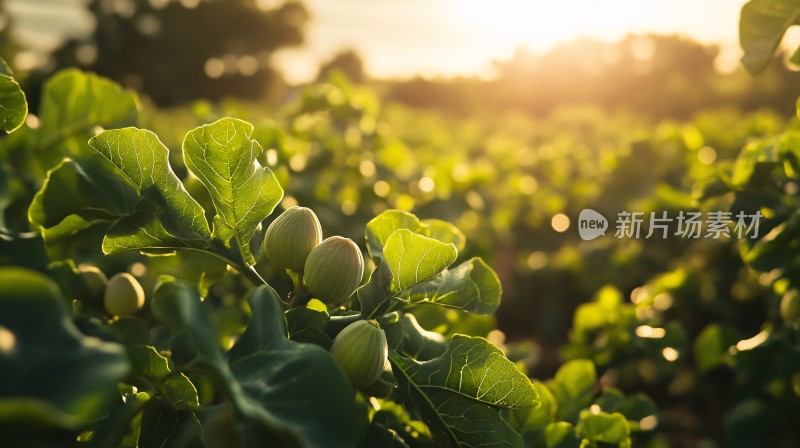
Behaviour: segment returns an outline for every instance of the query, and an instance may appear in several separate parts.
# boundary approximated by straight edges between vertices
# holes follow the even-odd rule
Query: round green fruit
[[[388,346],[385,334],[375,320],[366,321],[360,320],[348,326],[337,335],[329,351],[344,371],[353,386],[360,389],[370,386],[378,380],[385,368],[388,356]]]
[[[82,281],[85,288],[86,299],[100,307],[101,300],[103,300],[104,292],[108,283],[108,279],[104,273],[101,270],[94,266],[88,265],[82,265],[78,267],[79,272],[79,276]]]
[[[104,305],[107,312],[112,315],[122,317],[131,315],[143,307],[145,298],[143,288],[136,279],[131,275],[127,273],[118,273],[110,279],[106,288],[104,298]]]
[[[796,290],[791,290],[783,295],[780,305],[780,314],[787,326],[792,326],[800,322],[800,293]]]
[[[328,304],[339,304],[348,299],[359,286],[362,278],[364,267],[364,261],[360,249],[351,239],[335,236],[326,239],[312,250],[305,262],[304,271],[306,286],[312,296]]]
[[[285,211],[274,221],[269,226],[262,242],[262,251],[272,264],[283,269],[289,269],[299,272],[303,270],[308,255],[322,240],[321,226],[317,217],[312,210],[304,207],[291,207]]]

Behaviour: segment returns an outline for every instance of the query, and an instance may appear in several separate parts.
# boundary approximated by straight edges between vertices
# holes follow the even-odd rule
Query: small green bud
[[[322,232],[318,218],[311,209],[295,206],[286,210],[274,221],[269,225],[262,243],[262,251],[272,264],[280,268],[293,270],[299,272],[303,270],[306,259],[311,251],[322,241]]]
[[[127,273],[118,273],[112,277],[109,281],[105,291],[104,302],[105,308],[108,313],[112,315],[123,317],[131,315],[143,307],[145,298],[143,288],[136,279],[131,275]]]
[[[378,325],[377,321],[373,320],[368,321],[360,320],[344,328],[334,339],[330,351],[336,361],[344,371],[352,384],[359,389],[372,385],[381,375],[384,370],[388,357],[388,346],[385,333]]]
[[[308,291],[316,298],[328,304],[339,304],[348,299],[359,286],[363,275],[364,263],[360,249],[352,240],[337,236],[326,239],[311,251],[306,260],[304,270],[305,280]]]
[[[800,322],[800,293],[796,290],[791,290],[783,295],[780,305],[780,314],[787,326],[793,326]]]
[[[80,297],[99,307],[103,299],[105,289],[108,283],[108,279],[104,273],[101,270],[94,266],[88,265],[82,265],[78,267],[79,271],[79,276],[85,287],[85,291],[86,297]]]

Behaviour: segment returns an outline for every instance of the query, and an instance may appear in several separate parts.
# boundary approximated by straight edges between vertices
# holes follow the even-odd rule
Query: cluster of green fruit
[[[360,249],[352,240],[338,236],[333,236],[323,240],[319,220],[313,211],[304,207],[291,207],[282,213],[268,228],[262,243],[263,254],[273,265],[287,270],[295,280],[293,304],[306,303],[313,297],[329,305],[341,305],[351,297],[361,283],[364,269],[364,261]],[[381,394],[395,386],[388,357],[388,345],[386,336],[376,320],[359,320],[344,328],[334,339],[330,351],[355,388]]]
[[[128,273],[118,273],[108,279],[104,273],[96,267],[85,265],[79,267],[80,275],[88,290],[89,296],[98,299],[102,298],[103,305],[107,313],[113,316],[124,317],[132,315],[143,307],[145,300],[144,290],[135,277]]]

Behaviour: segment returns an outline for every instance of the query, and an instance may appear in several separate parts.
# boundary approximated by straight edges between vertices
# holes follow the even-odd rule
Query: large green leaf
[[[367,247],[372,259],[383,257],[383,249],[389,237],[398,229],[406,229],[417,234],[435,239],[445,243],[453,243],[458,251],[463,249],[465,242],[465,236],[454,226],[444,221],[434,219],[422,221],[412,214],[401,210],[387,210],[371,220],[366,227],[366,235]]]
[[[312,344],[298,343],[288,340],[285,322],[279,299],[273,290],[265,285],[253,290],[249,297],[253,318],[235,346],[230,350],[226,359],[217,341],[217,335],[195,289],[185,283],[165,281],[156,292],[156,299],[162,302],[161,319],[183,327],[188,331],[198,352],[213,371],[237,412],[250,422],[243,427],[248,440],[277,440],[287,446],[313,447],[318,446],[355,446],[366,422],[366,415],[355,401],[355,394],[341,369],[324,349]]]
[[[49,171],[41,189],[35,196],[28,210],[29,221],[33,224],[47,229],[55,227],[71,215],[77,215],[87,222],[98,220],[112,221],[131,214],[135,208],[138,198],[135,188],[120,179],[118,175],[106,164],[99,161],[95,163],[85,162],[81,164],[71,159],[64,159],[61,163]]]
[[[124,90],[111,80],[75,69],[67,69],[54,74],[44,85],[39,117],[41,125],[37,133],[37,149],[44,150],[55,145],[62,145],[73,154],[77,154],[97,128],[109,129],[136,125],[138,118],[138,98],[134,92]]]
[[[19,128],[24,122],[27,115],[28,108],[25,95],[4,60],[0,59],[0,130],[10,133]]]
[[[446,244],[434,239],[423,236],[406,229],[399,229],[390,235],[383,248],[383,255],[392,274],[390,289],[391,293],[397,293],[437,275],[454,262],[457,256],[457,250],[452,243]]]
[[[108,253],[134,249],[145,250],[149,249],[162,250],[185,248],[203,248],[211,237],[203,209],[188,193],[169,165],[169,151],[153,132],[134,128],[126,128],[103,132],[89,140],[89,145],[107,161],[115,167],[122,178],[135,188],[140,197],[139,213],[118,220],[110,230],[103,244],[103,250]]]
[[[798,22],[800,18],[800,0],[751,0],[742,7],[739,27],[740,43],[744,53],[742,60],[744,67],[752,73],[757,73],[763,70],[770,62],[787,29]]]
[[[66,301],[55,284],[42,274],[19,268],[1,268],[0,276],[0,426],[13,424],[23,425],[75,427],[100,417],[109,401],[117,392],[117,383],[125,377],[130,367],[123,346],[83,335],[69,319],[66,308]],[[8,413],[3,411],[11,409],[15,411]]]
[[[500,303],[501,295],[501,284],[495,272],[481,258],[473,258],[453,269],[447,269],[426,282],[419,283],[403,293],[402,297],[412,302],[419,302],[423,301],[484,315],[494,314]]]
[[[255,260],[250,249],[250,240],[261,221],[270,215],[283,196],[283,191],[276,178],[269,168],[261,166],[257,159],[262,152],[261,146],[251,136],[254,126],[241,120],[226,118],[211,124],[202,126],[187,133],[183,143],[183,152],[186,165],[200,180],[209,191],[216,210],[214,221],[214,236],[227,244],[233,240],[247,266],[255,265]]]
[[[430,428],[435,440],[442,446],[487,447],[522,447],[522,439],[500,416],[497,408],[521,408],[538,406],[538,398],[532,384],[525,375],[516,370],[514,364],[507,360],[501,351],[482,338],[455,335],[451,341],[446,352],[440,357],[424,362],[420,362],[401,356],[395,350],[390,351],[390,360],[401,391],[417,408]]]

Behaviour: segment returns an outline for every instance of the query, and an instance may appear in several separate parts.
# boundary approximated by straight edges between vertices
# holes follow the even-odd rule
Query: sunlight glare
[[[454,20],[465,26],[473,27],[480,32],[496,46],[507,46],[517,44],[525,44],[537,49],[551,46],[557,42],[585,35],[606,39],[616,39],[640,27],[643,17],[662,16],[662,20],[671,21],[670,6],[663,3],[638,0],[610,0],[603,2],[584,0],[547,1],[531,0],[499,0],[492,2],[477,0],[450,0]]]

